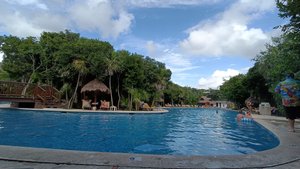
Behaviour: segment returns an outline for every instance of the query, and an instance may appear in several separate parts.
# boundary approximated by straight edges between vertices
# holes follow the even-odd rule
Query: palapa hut
[[[81,92],[81,93],[88,92],[94,92],[94,101],[96,104],[97,100],[97,96],[98,92],[103,92],[109,94],[110,92],[109,88],[103,83],[96,79],[93,80],[89,82],[85,85],[82,87]]]

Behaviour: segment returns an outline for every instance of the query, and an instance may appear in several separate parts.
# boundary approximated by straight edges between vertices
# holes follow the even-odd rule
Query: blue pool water
[[[42,112],[0,109],[0,145],[6,145],[32,147],[38,147],[60,149],[90,151],[153,154],[186,155],[226,155],[247,154],[274,148],[279,144],[279,140],[270,132],[256,122],[237,122],[235,118],[237,114],[236,112],[219,109],[217,114],[216,109],[184,109],[175,108],[169,109],[169,113],[161,114],[112,114],[78,113]]]

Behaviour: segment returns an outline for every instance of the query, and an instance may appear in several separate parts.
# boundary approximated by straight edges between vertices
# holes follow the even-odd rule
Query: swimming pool
[[[36,147],[60,149],[88,151],[134,153],[149,154],[188,155],[227,155],[248,154],[273,148],[279,144],[279,140],[270,132],[256,122],[237,122],[235,119],[237,113],[233,111],[212,109],[188,108],[183,109],[177,108],[169,109],[169,113],[161,114],[119,114],[73,113],[45,112],[0,109],[0,145],[6,145],[30,147]]]

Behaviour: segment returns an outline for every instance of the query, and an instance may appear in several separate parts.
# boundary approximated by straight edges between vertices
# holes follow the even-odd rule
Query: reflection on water
[[[161,114],[107,114],[85,113],[34,112],[32,111],[0,110],[0,144],[22,146],[51,148],[90,151],[115,152],[157,154],[190,155],[214,155],[237,154],[247,154],[272,148],[280,144],[273,134],[263,128],[255,122],[249,123],[243,123],[235,121],[236,112],[219,109],[207,109],[193,108],[187,109],[174,108],[169,110],[169,113]]]

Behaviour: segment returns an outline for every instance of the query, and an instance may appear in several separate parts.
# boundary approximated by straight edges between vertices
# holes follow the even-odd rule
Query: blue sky
[[[280,35],[280,31],[272,28],[285,22],[279,17],[274,0],[83,0],[0,0],[0,35],[15,35],[20,37],[39,36],[44,31],[62,31],[66,29],[79,33],[84,37],[93,38],[110,42],[116,50],[123,49],[136,53],[151,57],[166,64],[166,67],[172,71],[172,81],[180,85],[204,89],[211,88],[215,89],[222,84],[223,80],[241,73],[245,73],[255,63],[251,60],[263,49],[265,44],[270,42],[271,37]]]

